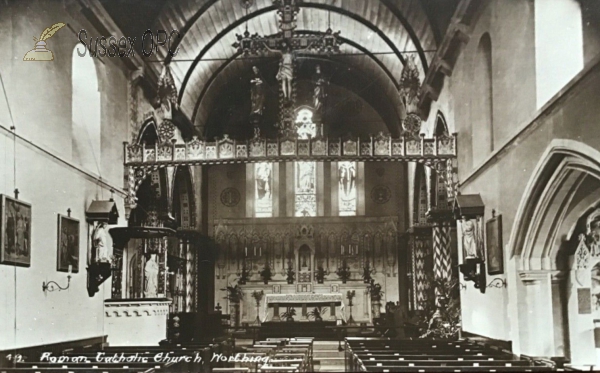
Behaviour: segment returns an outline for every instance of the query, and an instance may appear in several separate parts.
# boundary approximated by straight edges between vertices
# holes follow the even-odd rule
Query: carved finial
[[[495,218],[496,216],[496,210],[494,209],[492,209],[492,218]]]
[[[14,192],[15,198],[16,199],[18,200],[19,193],[20,193],[18,189],[19,188],[15,188]]]
[[[68,217],[71,217],[71,209],[69,208],[68,207],[67,212]]]

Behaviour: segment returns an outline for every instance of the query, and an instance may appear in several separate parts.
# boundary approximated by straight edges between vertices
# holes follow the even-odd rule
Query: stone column
[[[537,270],[518,273],[523,286],[520,295],[519,316],[521,347],[521,353],[531,356],[549,356],[553,357],[564,356],[565,342],[564,329],[565,321],[563,317],[559,288],[564,279],[563,274],[558,271]]]

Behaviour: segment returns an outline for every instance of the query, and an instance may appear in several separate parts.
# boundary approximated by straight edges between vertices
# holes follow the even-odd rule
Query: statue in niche
[[[302,246],[299,251],[299,255],[300,267],[303,270],[310,270],[310,256],[311,252],[309,248],[306,246]]]
[[[251,111],[251,115],[262,115],[263,113],[265,98],[265,94],[264,81],[258,67],[254,66],[252,68],[254,74],[251,80],[251,105],[252,103]]]
[[[314,85],[313,98],[313,105],[316,112],[320,111],[322,107],[327,96],[326,88],[329,83],[324,74],[322,74],[320,65],[316,65],[315,72],[312,79]]]
[[[156,260],[156,254],[153,253],[148,256],[146,262],[144,271],[145,283],[145,290],[144,294],[145,298],[156,298],[158,293],[158,276],[159,268],[158,264]]]
[[[468,219],[463,215],[461,225],[463,249],[467,259],[471,258],[473,259],[478,257],[478,252],[477,248],[478,246],[478,242],[477,225],[472,219]]]
[[[107,223],[101,221],[97,226],[93,232],[92,237],[93,252],[95,256],[95,262],[102,262],[104,263],[109,262],[109,257],[107,239],[106,231]]]

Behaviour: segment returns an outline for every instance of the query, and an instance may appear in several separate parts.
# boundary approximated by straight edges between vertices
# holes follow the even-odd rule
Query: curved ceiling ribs
[[[235,60],[242,54],[236,51],[232,56],[219,66],[217,70],[212,73],[209,78],[204,84],[202,91],[198,97],[195,104],[191,120],[192,123],[196,123],[196,119],[200,105],[203,101],[206,94],[221,72],[222,72]],[[381,61],[366,48],[351,40],[342,37],[338,38],[344,43],[356,49],[372,60],[383,70],[390,81],[394,83],[395,89],[398,89],[398,84],[394,79],[393,75]],[[315,34],[318,32],[307,30],[298,30],[299,33],[310,34]],[[304,55],[310,58],[310,54]],[[211,106],[209,102],[209,107]]]
[[[331,17],[331,28],[341,31],[345,47],[342,53],[356,53],[366,55],[358,61],[350,61],[353,57],[344,58],[344,64],[363,70],[383,85],[381,90],[387,94],[396,95],[398,82],[404,61],[403,51],[417,52],[423,72],[427,70],[431,57],[426,51],[436,49],[435,35],[419,0],[390,0],[370,1],[348,0],[306,0],[301,4],[302,10],[298,17],[298,29],[313,32],[322,32],[328,27],[327,19]],[[166,62],[171,62],[173,74],[180,91],[179,101],[184,112],[196,124],[196,120],[205,100],[209,102],[213,84],[217,79],[239,55],[231,45],[235,39],[235,33],[242,33],[245,22],[250,31],[265,35],[272,35],[278,31],[275,10],[271,0],[257,0],[248,13],[240,5],[238,0],[184,0],[167,4],[157,22],[158,27],[165,29],[178,29],[182,35],[176,45],[180,50],[176,57],[163,56]],[[153,64],[152,68],[157,70],[161,67]],[[387,97],[388,101],[398,99]],[[200,118],[207,117],[203,113]]]

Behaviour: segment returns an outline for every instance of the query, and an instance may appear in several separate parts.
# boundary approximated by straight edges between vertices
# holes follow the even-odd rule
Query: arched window
[[[295,162],[295,178],[294,182],[295,198],[295,216],[299,217],[304,216],[317,216],[317,201],[316,197],[317,193],[316,166],[316,162],[311,161],[305,162]],[[316,136],[316,126],[313,120],[313,112],[307,108],[301,108],[297,113],[296,123],[297,129],[298,139],[308,139]]]
[[[485,32],[480,39],[477,51],[474,75],[476,83],[473,90],[472,118],[473,152],[473,161],[475,166],[482,162],[493,150],[493,91],[492,68],[492,42],[489,34]]]
[[[254,164],[255,186],[255,217],[273,217],[273,197],[272,193],[273,189],[273,164],[269,162],[263,162]]]
[[[339,216],[355,216],[357,209],[357,191],[356,187],[357,175],[357,166],[356,162],[350,161],[342,161],[338,163],[338,198]]]
[[[80,57],[77,52],[77,47],[74,48],[72,58],[72,152],[73,160],[88,170],[101,174],[101,96],[99,91],[98,78],[96,69],[94,59],[88,55]]]
[[[582,17],[581,2],[577,0],[535,0],[534,4],[535,26],[535,57],[536,81],[537,109],[541,108],[571,80],[583,69],[584,62]]]

